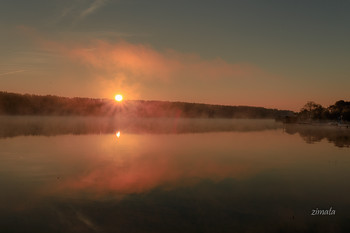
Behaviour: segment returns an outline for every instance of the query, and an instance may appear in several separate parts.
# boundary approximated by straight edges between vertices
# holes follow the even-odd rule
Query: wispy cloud
[[[109,0],[94,0],[89,6],[89,7],[83,10],[80,14],[80,18],[82,19],[93,13],[98,9],[104,5],[105,5],[105,3]]]
[[[0,76],[3,76],[17,73],[25,72],[27,70],[17,70],[15,71],[11,71],[3,73],[0,74]]]
[[[60,12],[58,16],[54,21],[54,23],[57,23],[67,18],[73,19],[72,21],[74,25],[76,23],[97,11],[100,8],[106,4],[109,0],[95,0],[91,1],[81,0],[75,0],[74,2],[73,0],[71,5],[66,7]]]

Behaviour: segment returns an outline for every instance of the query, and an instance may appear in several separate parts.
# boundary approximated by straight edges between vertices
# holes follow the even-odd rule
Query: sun
[[[121,94],[117,94],[116,96],[115,94],[115,99],[117,102],[121,102],[123,100],[123,96]]]

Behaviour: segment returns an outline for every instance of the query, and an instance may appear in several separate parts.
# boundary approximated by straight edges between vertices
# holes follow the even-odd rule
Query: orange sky
[[[148,2],[159,6],[159,12],[146,8],[142,2],[126,4],[107,1],[94,1],[90,3],[79,1],[63,1],[56,6],[44,5],[42,0],[35,0],[38,4],[26,8],[6,1],[1,12],[4,19],[0,25],[3,36],[0,40],[0,90],[11,92],[104,98],[113,98],[116,93],[122,93],[126,99],[164,100],[233,105],[245,105],[294,110],[299,110],[307,101],[312,100],[326,107],[341,99],[349,100],[350,73],[348,66],[350,48],[345,38],[349,38],[348,21],[344,20],[346,6],[334,5],[335,10],[331,11],[321,4],[310,6],[306,4],[296,9],[294,5],[286,6],[277,4],[269,6],[257,2],[252,5],[241,3],[235,6],[230,3],[217,4],[215,10],[210,3],[204,3],[200,11],[191,2],[187,7],[194,10],[190,14],[177,4]],[[324,10],[333,17],[325,25],[323,14]],[[178,9],[183,18],[173,15],[171,9]],[[204,12],[210,12],[214,17],[210,21]],[[17,18],[9,12],[21,12]],[[248,17],[244,14],[252,11],[256,12]]]

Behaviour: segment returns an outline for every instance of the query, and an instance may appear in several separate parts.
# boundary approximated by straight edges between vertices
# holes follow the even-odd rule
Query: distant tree
[[[314,119],[312,120],[319,119],[323,119],[325,116],[326,109],[321,105],[316,103],[312,101],[308,101],[303,107],[300,111],[299,116],[304,119]]]
[[[306,111],[311,112],[319,108],[323,108],[322,107],[320,104],[316,104],[316,103],[312,101],[308,101],[303,107],[301,110],[302,111]]]
[[[343,120],[350,121],[350,101],[339,100],[341,101],[337,101],[335,104],[328,107],[329,113],[329,117],[334,120],[336,120],[342,118]]]
[[[317,120],[323,119],[332,120],[340,120],[350,121],[350,101],[349,101],[339,100],[341,101],[337,101],[334,105],[332,105],[327,108],[322,107],[320,104],[316,104],[315,102],[311,101],[307,102],[303,107],[298,114],[298,118],[300,119]]]

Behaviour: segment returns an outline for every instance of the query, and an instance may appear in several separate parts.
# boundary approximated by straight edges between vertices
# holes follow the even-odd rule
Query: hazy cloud
[[[220,58],[208,59],[204,59],[198,55],[193,53],[181,53],[170,49],[162,51],[158,51],[147,45],[130,43],[125,41],[121,41],[114,43],[99,40],[91,43],[85,46],[75,45],[69,47],[57,43],[56,48],[71,58],[90,67],[112,73],[123,73],[128,77],[137,80],[168,80],[181,78],[200,79],[216,79],[229,78],[246,79],[263,73],[259,68],[249,64],[235,64],[229,63]]]
[[[179,52],[172,49],[156,49],[147,44],[133,43],[122,40],[113,41],[109,40],[76,41],[47,39],[34,29],[23,26],[19,28],[37,43],[39,47],[63,59],[65,64],[70,63],[81,70],[73,75],[68,73],[64,76],[79,80],[86,80],[86,85],[93,85],[92,89],[104,96],[112,96],[116,91],[120,90],[127,96],[133,99],[143,96],[153,99],[188,99],[192,101],[207,102],[211,99],[218,99],[214,102],[229,104],[235,102],[246,105],[262,105],[261,102],[266,100],[275,99],[276,93],[275,87],[282,79],[252,64],[242,62],[238,63],[229,62],[219,57],[205,58],[195,53],[189,53]]]
[[[167,81],[180,78],[206,80],[231,79],[249,79],[257,77],[267,76],[266,72],[251,64],[243,63],[231,63],[226,61],[219,57],[211,59],[203,59],[200,55],[193,53],[184,53],[178,52],[172,49],[157,50],[146,44],[136,44],[121,40],[114,42],[110,42],[103,40],[94,40],[86,43],[64,42],[58,42],[53,40],[49,40],[42,36],[34,29],[23,26],[17,27],[27,35],[31,37],[45,50],[68,57],[73,61],[77,62],[99,71],[112,75],[121,74],[125,77],[136,80],[162,80]]]

